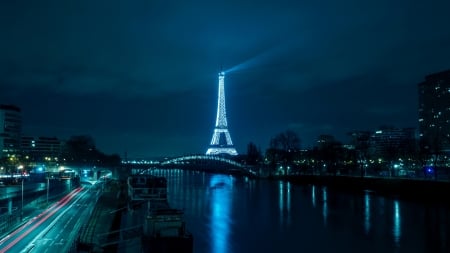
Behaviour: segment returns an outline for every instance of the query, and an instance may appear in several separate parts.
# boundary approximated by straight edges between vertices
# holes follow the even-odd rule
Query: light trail
[[[31,232],[37,227],[57,212],[76,196],[83,188],[82,189],[81,187],[74,190],[69,194],[60,200],[35,218],[31,221],[27,223],[20,228],[13,232],[8,238],[10,238],[23,230],[26,226],[32,224],[30,223],[36,222],[33,226],[29,228],[23,233],[7,245],[4,248],[0,249],[0,253],[4,253],[6,252]],[[44,215],[45,214],[47,215],[38,221],[37,220]]]
[[[84,195],[88,193],[87,192],[86,190],[81,196],[78,196],[78,200],[72,202],[69,207],[64,210],[42,231],[31,241],[25,249],[20,252],[22,253],[26,253],[31,251],[34,247],[37,240],[43,237],[43,235],[48,233],[65,213],[72,207],[76,204],[79,199]]]
[[[21,226],[13,232],[9,234],[1,240],[0,241],[0,246],[7,240],[23,230],[24,229],[29,225],[39,218],[47,213],[57,206],[68,198],[77,193],[78,188],[76,189],[75,189],[67,195],[57,202],[53,204],[43,212],[41,213],[37,216],[31,219],[27,222]]]

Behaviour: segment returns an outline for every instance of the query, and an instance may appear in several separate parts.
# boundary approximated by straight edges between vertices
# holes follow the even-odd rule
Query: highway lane
[[[89,217],[90,212],[94,206],[97,192],[90,191],[81,187],[74,190],[60,200],[16,230],[0,241],[0,253],[7,252],[67,252],[71,245],[71,242],[76,238],[79,228]]]
[[[95,199],[98,192],[85,191],[78,201],[71,204],[72,206],[68,208],[66,212],[61,214],[60,218],[56,220],[48,230],[37,237],[29,244],[27,249],[23,252],[51,253],[52,252],[68,252],[72,244],[76,239],[79,233],[79,230],[82,225],[86,224],[95,205]]]

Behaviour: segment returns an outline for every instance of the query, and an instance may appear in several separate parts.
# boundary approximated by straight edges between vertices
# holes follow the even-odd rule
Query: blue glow
[[[370,206],[370,197],[369,192],[366,192],[365,195],[365,204],[364,221],[364,225],[366,234],[369,234],[371,226],[370,219],[371,219]]]
[[[287,194],[286,193],[287,203],[287,209],[288,215],[290,214],[291,204],[291,183],[289,182],[287,182],[287,190],[286,188]]]
[[[211,194],[211,205],[212,215],[210,222],[211,222],[211,226],[212,252],[217,253],[233,252],[229,247],[229,239],[231,222],[231,213],[230,215],[232,200],[231,202],[232,193],[231,195],[233,180],[233,178],[228,176],[222,175],[213,175],[210,180]]]
[[[291,220],[290,212],[291,206],[291,184],[290,182],[286,182],[280,181],[279,184],[279,211],[280,225],[281,225],[285,223],[290,224]]]
[[[393,235],[394,241],[397,246],[399,246],[401,234],[401,215],[400,211],[399,202],[397,199],[394,203],[393,228]]]
[[[312,190],[312,197],[311,195],[313,207],[316,207],[316,198],[315,191],[315,187],[313,184],[312,188],[311,192]]]
[[[328,211],[327,202],[327,188],[325,187],[322,188],[323,198],[323,211],[322,211],[324,222],[325,227],[327,224]]]
[[[279,181],[279,207],[280,215],[280,219],[282,219],[283,213],[284,204],[283,183],[284,183],[283,181]]]

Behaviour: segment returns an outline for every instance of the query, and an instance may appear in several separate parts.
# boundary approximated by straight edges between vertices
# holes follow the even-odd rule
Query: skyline
[[[23,135],[54,136],[64,139],[74,135],[88,134],[92,136],[101,151],[123,155],[125,150],[130,157],[147,157],[205,152],[213,132],[217,105],[217,75],[222,65],[228,74],[225,82],[228,126],[238,153],[245,153],[247,144],[252,141],[263,150],[268,147],[270,138],[288,129],[294,130],[302,140],[302,147],[309,148],[320,134],[331,134],[345,143],[347,132],[355,130],[373,130],[382,125],[417,128],[417,85],[424,80],[426,75],[450,69],[450,17],[445,13],[450,7],[449,1],[435,1],[428,3],[413,1],[362,3],[355,1],[312,3],[221,1],[217,2],[199,1],[195,4],[181,2],[167,3],[163,1],[137,1],[132,4],[117,0],[109,1],[78,1],[73,3],[46,1],[24,5],[14,2],[0,2],[0,27],[3,32],[0,49],[0,104],[14,104],[22,109]]]

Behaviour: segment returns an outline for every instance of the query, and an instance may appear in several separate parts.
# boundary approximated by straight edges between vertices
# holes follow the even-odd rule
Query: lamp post
[[[48,206],[49,194],[49,179],[51,178],[47,177],[47,192],[46,196],[47,198],[47,204]]]
[[[23,206],[24,202],[24,179],[22,176],[21,192],[21,221],[23,218],[23,208],[24,204]]]

